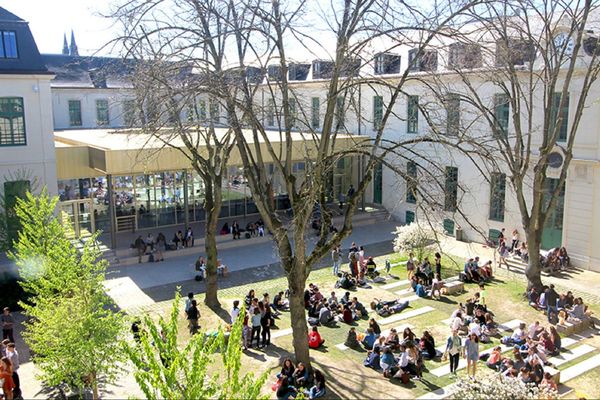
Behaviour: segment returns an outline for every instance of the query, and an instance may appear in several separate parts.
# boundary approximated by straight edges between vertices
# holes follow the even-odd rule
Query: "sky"
[[[38,47],[41,53],[62,53],[63,36],[66,32],[69,41],[71,29],[73,28],[80,55],[93,55],[116,35],[117,31],[112,25],[111,21],[100,16],[99,12],[106,12],[112,0],[0,0],[0,7],[4,8],[28,22]],[[109,54],[109,50],[102,50],[97,54],[105,55]]]

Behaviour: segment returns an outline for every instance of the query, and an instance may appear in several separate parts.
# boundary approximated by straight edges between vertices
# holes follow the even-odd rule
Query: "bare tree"
[[[141,126],[141,132],[147,135],[146,147],[158,150],[171,149],[189,161],[192,168],[200,177],[204,186],[203,203],[206,221],[204,233],[204,246],[206,254],[206,290],[205,303],[212,307],[219,306],[217,276],[218,254],[217,246],[218,220],[223,206],[223,187],[226,182],[228,160],[234,147],[234,137],[231,129],[225,127],[220,111],[220,99],[224,97],[220,91],[226,88],[222,65],[225,56],[223,44],[212,47],[213,42],[203,39],[227,33],[218,32],[219,27],[210,21],[200,21],[201,13],[194,1],[183,2],[132,0],[120,5],[111,15],[123,24],[123,35],[115,40],[124,47],[124,56],[137,60],[132,76],[135,98],[134,116],[135,124]],[[133,130],[133,134],[139,134],[138,130]],[[188,220],[188,209],[184,217]]]
[[[581,119],[595,99],[590,97],[590,91],[595,84],[600,70],[598,43],[598,2],[590,0],[574,1],[521,0],[484,3],[470,10],[470,23],[462,27],[448,28],[438,43],[447,53],[447,73],[423,77],[420,82],[437,101],[439,113],[427,111],[429,125],[437,135],[464,141],[466,150],[472,153],[474,164],[484,171],[483,178],[502,186],[507,178],[511,189],[507,194],[514,197],[525,233],[530,255],[526,272],[529,286],[542,287],[540,257],[543,230],[551,216],[560,206],[559,199],[564,193],[565,182],[577,143]],[[491,194],[490,202],[499,201],[504,208],[504,191]]]

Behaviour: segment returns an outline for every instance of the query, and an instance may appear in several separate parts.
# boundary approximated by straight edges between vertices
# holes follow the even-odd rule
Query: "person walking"
[[[161,232],[157,235],[156,242],[156,248],[155,261],[164,261],[164,257],[163,252],[166,251],[166,239],[165,235]]]
[[[341,262],[341,250],[340,246],[335,246],[332,250],[331,256],[332,254],[333,270],[333,275],[336,276],[338,275]]]
[[[15,341],[13,332],[14,324],[14,319],[8,307],[3,308],[3,313],[0,317],[0,321],[2,325],[3,339],[7,339],[14,344]]]
[[[262,341],[262,346],[265,347],[270,345],[270,341],[271,337],[270,330],[272,320],[272,316],[271,311],[269,306],[265,306],[265,312],[261,315]]]
[[[474,380],[476,373],[476,369],[479,358],[479,341],[478,337],[476,333],[471,333],[465,341],[464,352],[464,356],[467,361],[467,375],[471,374],[471,375]]]
[[[462,340],[458,334],[458,330],[453,330],[451,336],[447,340],[446,347],[446,351],[445,351],[450,362],[450,373],[455,375],[458,367],[460,355],[462,350]]]
[[[191,300],[191,304],[187,312],[187,317],[189,325],[189,329],[190,335],[193,335],[197,333],[199,328],[198,322],[200,315],[200,313],[197,307],[197,303],[195,299]]]

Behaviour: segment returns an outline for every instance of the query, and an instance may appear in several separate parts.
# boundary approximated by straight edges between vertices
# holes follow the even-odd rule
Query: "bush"
[[[557,392],[545,386],[536,386],[532,383],[528,384],[524,383],[521,379],[509,377],[495,373],[490,373],[483,377],[479,377],[476,381],[468,378],[459,378],[452,392],[451,398],[477,400],[486,400],[491,399],[500,400],[535,399],[556,399],[558,395]]]
[[[397,227],[395,233],[396,236],[394,240],[394,251],[405,253],[413,252],[418,260],[421,261],[432,252],[433,245],[438,244],[436,232],[432,229],[425,227],[413,222],[412,224]]]

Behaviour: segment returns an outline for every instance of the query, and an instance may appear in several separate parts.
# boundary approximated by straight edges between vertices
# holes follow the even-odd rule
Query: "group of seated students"
[[[278,382],[272,387],[276,392],[277,400],[285,400],[296,397],[300,393],[312,400],[323,397],[326,393],[325,384],[325,379],[321,371],[315,369],[312,375],[301,361],[295,366],[291,359],[287,358],[283,362],[281,372],[277,374]]]
[[[481,266],[479,264],[480,259],[477,255],[476,257],[467,259],[464,265],[463,272],[458,276],[462,281],[467,283],[472,282],[478,283],[479,282],[490,282],[493,278],[492,263],[491,259]]]
[[[435,275],[430,282],[423,279],[419,277],[419,274],[415,274],[410,278],[410,282],[412,290],[414,291],[416,295],[422,298],[426,298],[430,297],[433,299],[441,299],[443,289],[445,285],[439,274],[435,274]]]
[[[351,329],[346,345],[353,345],[348,341],[352,339],[352,333],[354,333],[355,339],[359,344],[367,350],[368,354],[364,362],[365,366],[382,372],[385,377],[401,379],[403,383],[407,383],[411,376],[419,380],[422,375],[423,365],[423,359],[432,359],[436,357],[435,341],[431,334],[426,330],[419,339],[409,327],[405,328],[401,339],[396,329],[392,328],[387,335],[383,335],[379,327],[375,321],[371,319],[369,327],[364,335],[356,337],[355,328]]]
[[[567,270],[570,266],[570,258],[565,247],[551,249],[547,252],[540,252],[540,262],[543,269],[550,273],[554,273],[559,271],[563,271]]]
[[[304,293],[304,300],[305,306],[308,312],[308,321],[311,326],[321,325],[326,326],[331,324],[335,324],[336,319],[341,322],[350,324],[368,315],[368,311],[355,295],[352,298],[350,292],[346,291],[340,299],[333,290],[329,297],[325,298],[317,286],[311,283]]]
[[[498,327],[493,317],[493,313],[489,310],[485,304],[485,296],[480,295],[486,291],[480,285],[481,291],[475,293],[473,297],[467,300],[466,304],[459,303],[458,307],[451,313],[450,324],[451,330],[468,335],[473,334],[477,335],[479,341],[485,343],[490,342],[490,337],[496,335]]]
[[[549,286],[544,285],[539,292],[534,286],[528,290],[527,295],[529,303],[533,308],[547,312],[548,322],[555,325],[559,324],[563,325],[567,322],[576,323],[591,318],[592,312],[584,302],[580,296],[576,298],[570,290],[565,293],[558,294],[552,284]]]
[[[554,326],[543,327],[537,320],[528,327],[523,322],[514,331],[511,336],[502,337],[502,343],[514,345],[511,358],[503,356],[500,346],[494,348],[487,359],[486,364],[489,368],[496,370],[505,375],[521,379],[526,383],[530,383],[547,385],[553,389],[557,389],[556,384],[549,372],[544,372],[544,366],[552,366],[548,361],[548,357],[559,355],[561,348],[561,337]]]

